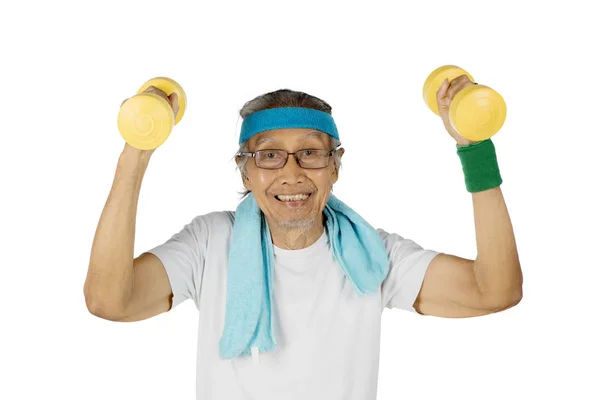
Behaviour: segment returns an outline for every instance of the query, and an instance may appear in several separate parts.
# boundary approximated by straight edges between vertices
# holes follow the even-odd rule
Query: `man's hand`
[[[437,92],[437,103],[440,117],[441,117],[445,127],[449,134],[456,140],[457,144],[462,146],[475,143],[461,136],[451,125],[449,117],[449,108],[452,100],[458,92],[465,88],[476,84],[469,79],[467,75],[462,75],[450,81],[445,79]]]
[[[176,93],[172,93],[171,95],[168,95],[163,91],[151,85],[143,92],[148,92],[156,94],[165,99],[171,106],[173,110],[175,116],[177,116],[179,109],[178,97]],[[128,99],[126,99],[122,102],[121,107],[125,103]]]
[[[155,87],[151,85],[143,92],[148,92],[153,93],[163,98],[170,104],[175,116],[176,116],[179,110],[178,95],[175,93],[168,95],[162,90]],[[133,153],[137,156],[143,154],[149,156],[153,154],[156,149],[145,150],[141,150],[137,149],[125,142],[123,152],[125,154]],[[129,98],[122,101],[120,108],[123,105]]]

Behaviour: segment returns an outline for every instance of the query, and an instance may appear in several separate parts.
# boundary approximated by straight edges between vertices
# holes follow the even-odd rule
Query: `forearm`
[[[135,228],[138,200],[142,182],[149,160],[151,153],[139,151],[126,145],[119,158],[113,183],[98,224],[92,246],[89,266],[84,288],[87,305],[91,312],[108,315],[124,308],[131,291],[133,280],[133,267]]]
[[[477,255],[474,265],[474,272],[477,283],[483,295],[493,304],[506,304],[520,301],[522,293],[522,272],[519,259],[512,225],[506,204],[499,186],[494,188],[472,194],[476,234],[477,250]]]

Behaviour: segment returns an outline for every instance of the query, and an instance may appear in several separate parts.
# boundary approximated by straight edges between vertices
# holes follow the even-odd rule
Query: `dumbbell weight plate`
[[[471,141],[480,141],[488,139],[497,133],[503,125],[506,117],[506,105],[501,95],[494,90],[484,85],[474,85],[463,89],[457,93],[450,104],[449,113],[450,122],[453,128],[462,136]]]
[[[146,150],[155,149],[164,143],[170,134],[172,129],[182,118],[185,112],[187,101],[183,88],[174,80],[166,77],[157,77],[147,81],[141,86],[136,95],[127,100],[121,107],[118,117],[118,125],[121,135],[128,144],[139,149]],[[159,95],[151,92],[145,92],[151,85],[170,95],[175,92],[178,96],[178,103],[179,107],[178,114],[174,115],[170,102]]]
[[[170,104],[162,97],[154,93],[146,92],[134,96],[129,99],[122,105],[118,115],[118,128],[121,135],[126,142],[130,145],[141,150],[148,150],[157,148],[164,143],[170,134],[173,126],[174,118],[173,111]]]
[[[453,65],[446,65],[436,69],[429,75],[424,84],[423,89],[423,98],[426,104],[430,109],[433,112],[437,115],[439,115],[437,104],[437,98],[436,94],[445,78],[451,81],[461,75],[467,75],[470,80],[474,81],[473,77],[467,72],[461,68]]]

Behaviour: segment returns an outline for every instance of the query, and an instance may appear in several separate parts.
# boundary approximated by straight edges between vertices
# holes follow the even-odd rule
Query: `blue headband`
[[[248,115],[243,121],[240,135],[239,144],[243,143],[258,133],[268,130],[287,128],[312,128],[328,134],[335,139],[339,140],[338,132],[334,121],[331,115],[325,112],[309,108],[291,107],[280,107],[259,111]]]

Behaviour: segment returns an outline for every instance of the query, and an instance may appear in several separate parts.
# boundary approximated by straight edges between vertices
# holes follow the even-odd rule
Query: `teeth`
[[[297,194],[295,195],[280,195],[276,196],[279,200],[286,201],[301,201],[306,199],[310,196],[303,194]]]

